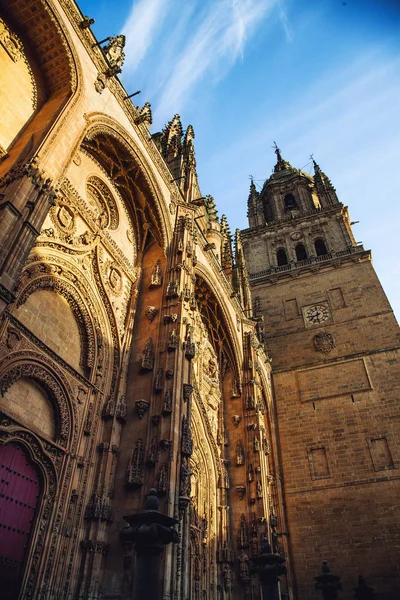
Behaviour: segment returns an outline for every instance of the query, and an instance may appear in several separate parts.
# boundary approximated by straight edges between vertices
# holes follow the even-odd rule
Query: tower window
[[[320,239],[316,239],[314,245],[315,245],[316,255],[319,256],[326,255],[327,253],[327,249],[324,240]]]
[[[289,211],[293,210],[297,208],[297,203],[293,195],[291,194],[287,194],[284,199],[284,201],[285,211]]]
[[[308,259],[307,252],[304,245],[302,244],[298,244],[295,248],[296,256],[298,261],[302,261]]]
[[[287,255],[285,249],[281,248],[277,250],[277,265],[280,266],[287,265],[288,263]]]

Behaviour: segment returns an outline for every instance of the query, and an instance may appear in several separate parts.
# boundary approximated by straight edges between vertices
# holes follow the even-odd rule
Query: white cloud
[[[209,80],[217,81],[224,76],[237,59],[243,56],[245,44],[275,4],[277,0],[221,0],[209,3],[196,27],[191,29],[189,40],[181,48],[172,73],[166,84],[160,99],[156,108],[161,115],[168,115],[180,110],[200,81]]]
[[[179,112],[192,96],[200,82],[215,83],[225,76],[234,63],[243,57],[246,44],[258,28],[262,26],[271,9],[277,5],[278,0],[192,0],[188,3],[183,3],[179,0],[139,0],[134,4],[123,29],[127,39],[125,50],[126,56],[124,67],[124,75],[130,77],[134,74],[138,83],[152,102],[155,121],[161,123],[170,118],[175,112]]]
[[[155,38],[157,32],[161,27],[168,10],[168,3],[164,0],[140,0],[132,6],[130,14],[125,23],[123,29],[123,34],[127,37],[125,49],[126,59],[124,68],[129,72],[134,70],[140,63],[145,56]]]

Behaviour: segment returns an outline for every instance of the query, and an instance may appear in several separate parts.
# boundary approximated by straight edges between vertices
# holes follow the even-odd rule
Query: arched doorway
[[[0,446],[0,586],[2,600],[17,600],[19,594],[25,560],[31,532],[34,522],[41,491],[41,483],[39,474],[36,468],[32,465],[24,448],[14,442]]]

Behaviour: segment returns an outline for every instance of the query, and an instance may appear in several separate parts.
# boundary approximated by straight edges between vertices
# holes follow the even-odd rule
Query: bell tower
[[[292,167],[275,144],[276,166],[260,191],[251,183],[248,205],[249,228],[241,233],[254,304],[254,318],[264,317],[264,334],[272,364],[283,478],[288,519],[288,531],[278,530],[289,538],[299,598],[318,599],[313,582],[322,560],[326,559],[342,580],[344,600],[350,599],[359,574],[364,575],[379,597],[394,599],[400,592],[400,584],[395,565],[400,563],[400,529],[392,525],[399,522],[400,469],[399,402],[400,376],[400,334],[394,315],[372,265],[370,252],[355,241],[347,208],[340,201],[330,180],[313,159],[314,176]]]

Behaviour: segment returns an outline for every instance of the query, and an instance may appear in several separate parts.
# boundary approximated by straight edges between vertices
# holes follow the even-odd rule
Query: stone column
[[[251,571],[259,575],[261,584],[263,600],[279,600],[279,576],[286,573],[286,568],[284,565],[285,559],[278,554],[271,553],[271,548],[267,538],[264,538],[261,544],[261,554],[257,557],[252,559],[253,565]]]
[[[137,554],[134,576],[133,595],[131,600],[160,600],[160,570],[162,554],[166,544],[178,542],[178,535],[176,530],[171,527],[179,521],[159,512],[159,503],[156,490],[151,489],[145,503],[144,511],[133,515],[125,516],[124,520],[130,525],[120,532],[124,542],[133,541],[135,550]]]

